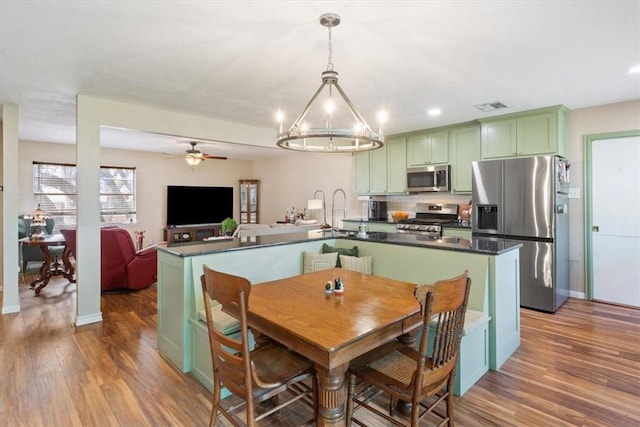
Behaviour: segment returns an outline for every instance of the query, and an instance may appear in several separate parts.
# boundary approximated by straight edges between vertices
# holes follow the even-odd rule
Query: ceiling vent
[[[500,109],[506,108],[510,108],[510,106],[503,103],[499,101],[489,103],[476,105],[474,107],[482,111],[487,112],[491,112]]]

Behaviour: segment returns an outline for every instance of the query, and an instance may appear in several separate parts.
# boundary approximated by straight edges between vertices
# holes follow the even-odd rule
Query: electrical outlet
[[[577,199],[580,198],[580,189],[578,188],[569,188],[568,197]]]

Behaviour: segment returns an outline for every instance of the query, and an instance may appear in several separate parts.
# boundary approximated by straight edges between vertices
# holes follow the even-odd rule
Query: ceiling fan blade
[[[225,156],[217,156],[205,154],[203,154],[203,158],[206,159],[212,159],[223,160],[227,160],[227,157]]]

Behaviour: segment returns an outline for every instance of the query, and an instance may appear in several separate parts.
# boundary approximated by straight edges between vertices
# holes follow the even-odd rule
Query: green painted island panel
[[[319,253],[323,243],[338,247],[351,248],[358,245],[360,256],[374,256],[373,273],[380,276],[417,283],[430,283],[457,275],[467,269],[472,280],[469,309],[486,314],[488,325],[463,338],[464,355],[461,356],[458,367],[461,377],[456,386],[456,393],[464,393],[481,375],[488,353],[490,369],[499,369],[520,343],[518,250],[506,246],[498,252],[484,253],[482,241],[454,250],[447,250],[444,244],[424,243],[430,247],[400,243],[407,239],[398,240],[395,233],[372,234],[367,238],[338,237],[322,234],[303,234],[295,237],[287,236],[292,241],[279,241],[277,236],[263,236],[256,242],[244,242],[239,239],[211,244],[158,248],[158,349],[183,372],[191,372],[206,388],[212,385],[211,363],[205,326],[196,315],[204,307],[199,279],[203,265],[229,273],[243,276],[255,283],[301,274],[304,251]],[[385,238],[399,242],[384,243]]]

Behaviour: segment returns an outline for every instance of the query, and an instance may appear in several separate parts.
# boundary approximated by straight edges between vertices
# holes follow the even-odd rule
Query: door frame
[[[584,262],[585,288],[585,296],[586,300],[593,300],[593,241],[592,237],[593,215],[592,175],[593,159],[592,147],[595,141],[606,139],[613,139],[640,136],[640,129],[635,130],[585,135],[584,138],[584,185],[585,189],[584,194]]]

